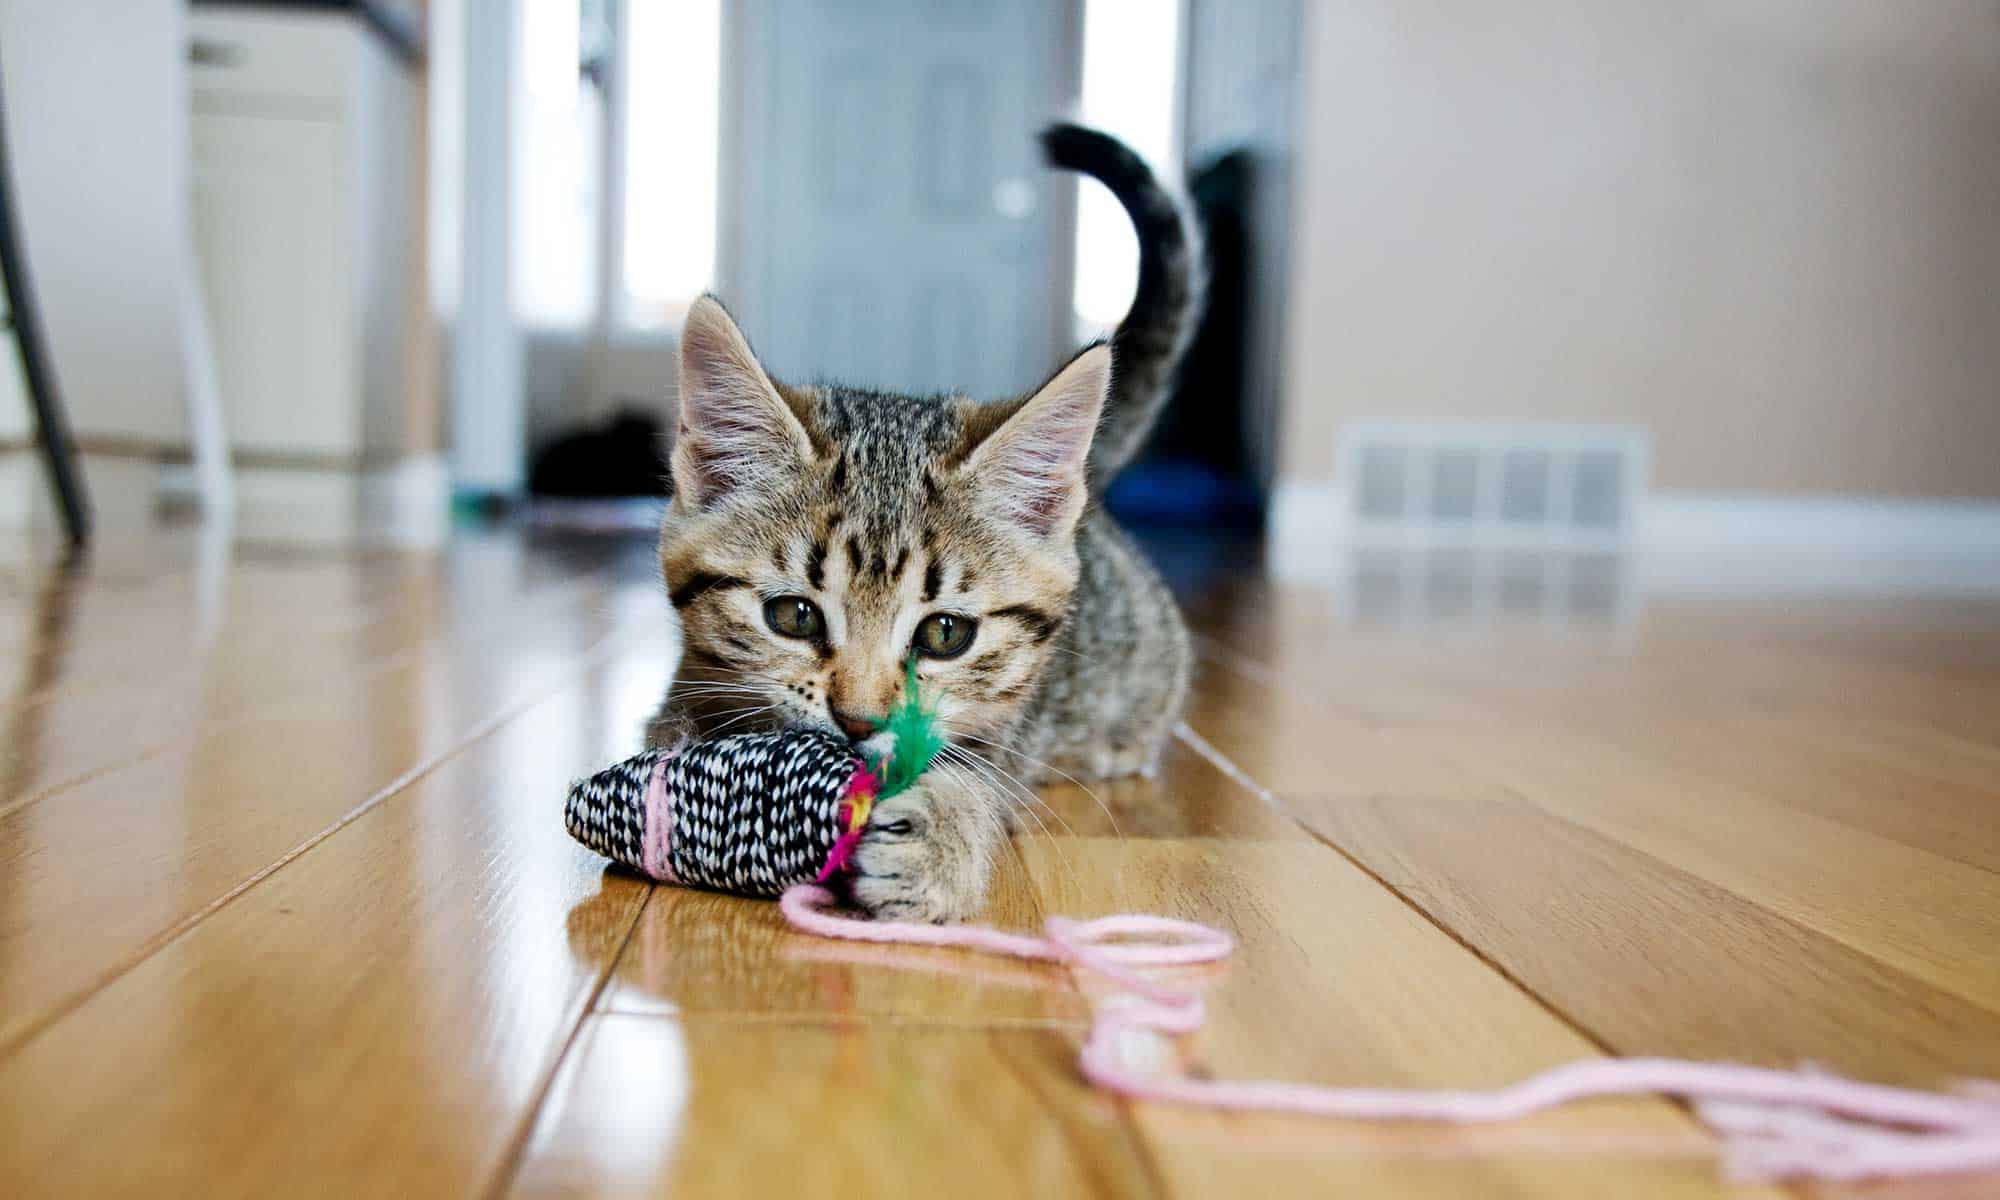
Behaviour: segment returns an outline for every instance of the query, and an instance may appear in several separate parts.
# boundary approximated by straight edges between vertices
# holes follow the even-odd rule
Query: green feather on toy
[[[863,762],[857,765],[839,809],[839,821],[845,828],[837,838],[816,881],[823,883],[847,866],[862,837],[875,804],[912,787],[940,753],[945,743],[933,712],[922,704],[915,658],[908,664],[907,685],[902,698],[878,725],[878,733],[861,746]]]
[[[945,744],[933,711],[925,707],[920,695],[916,661],[914,657],[908,663],[907,684],[903,696],[878,726],[878,731],[894,737],[885,759],[875,758],[869,763],[881,782],[877,799],[885,799],[909,788],[930,766]]]

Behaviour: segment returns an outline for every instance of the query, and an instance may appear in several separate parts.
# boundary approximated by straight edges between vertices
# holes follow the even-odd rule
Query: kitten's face
[[[685,657],[674,688],[675,703],[706,733],[807,725],[861,737],[900,699],[914,657],[926,702],[934,703],[947,731],[973,741],[1000,736],[1032,694],[1077,582],[1073,529],[1083,503],[1083,464],[1108,375],[1108,351],[1090,350],[1026,401],[986,407],[954,399],[917,399],[829,387],[779,388],[762,373],[721,307],[706,299],[691,315],[683,344],[682,423],[674,457],[676,497],[660,546],[664,578],[682,621]]]

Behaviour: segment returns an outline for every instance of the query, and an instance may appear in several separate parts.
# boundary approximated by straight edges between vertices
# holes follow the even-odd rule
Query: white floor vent
[[[1644,430],[1595,426],[1372,423],[1349,425],[1340,440],[1338,476],[1347,523],[1359,540],[1504,542],[1508,544],[1574,547],[1618,547],[1633,537],[1647,485],[1648,447]]]

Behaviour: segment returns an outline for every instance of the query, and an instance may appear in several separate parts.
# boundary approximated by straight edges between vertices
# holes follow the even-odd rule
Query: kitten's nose
[[[835,708],[830,708],[830,713],[836,725],[851,739],[857,741],[867,738],[874,733],[879,722],[874,718],[858,715]]]

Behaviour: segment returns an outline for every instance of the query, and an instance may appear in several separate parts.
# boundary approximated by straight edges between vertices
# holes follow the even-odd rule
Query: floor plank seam
[[[1987,1013],[2000,1016],[2000,1007],[1983,995],[1975,995],[1946,984],[1934,981],[1864,944],[1819,927],[1748,894],[1723,881],[1692,871],[1650,849],[1612,836],[1534,800],[1531,796],[1511,786],[1494,784],[1496,791],[1507,799],[1539,814],[1543,818],[1587,837],[1602,840],[1650,864],[1658,870],[1700,888],[1713,891],[1784,926],[1804,938],[1822,940],[1920,988],[1931,989]]]
[[[89,674],[78,680],[41,684],[32,692],[23,692],[9,699],[7,704],[29,704],[63,696],[70,696],[124,686],[123,678],[107,678],[101,674]],[[246,652],[263,652],[268,648],[279,651],[290,643],[290,636],[281,632],[274,632],[247,645]],[[325,636],[329,634],[352,634],[379,622],[384,614],[377,613],[357,625],[310,629],[310,636]],[[197,574],[191,570],[183,574]]]
[[[1375,880],[1534,1002],[1609,1056],[1619,1054],[1615,1046],[1598,1037],[1583,1023],[1426,910],[1420,902],[1376,872],[1329,837],[1301,821],[1289,818]],[[1922,986],[1938,986],[1868,947],[1834,934],[1771,907],[1721,881],[1697,875],[1645,848],[1618,840],[1620,847],[1663,870],[1724,894],[1807,937],[1825,939],[1891,973]],[[1283,677],[1277,670],[1225,646],[1218,645],[1214,660],[1223,668],[1322,707],[1328,699]],[[1548,806],[1511,785],[1495,782],[1488,784],[1510,800],[1564,826],[1594,837],[1608,836]],[[1931,851],[1850,823],[1786,804],[1780,797],[1759,790],[1752,793],[1765,802],[1927,854]],[[1947,993],[1985,1011],[1998,1011],[1982,999],[1948,987]],[[1621,749],[1659,767],[1673,766],[1612,739],[1606,739]],[[1446,758],[1455,769],[1479,774],[1455,758]],[[1699,1125],[1690,1108],[1675,1103]],[[1362,722],[1376,731],[1380,723]],[[1980,864],[1961,864],[1984,871]],[[1282,796],[1275,801],[1283,811]]]
[[[1169,1195],[1164,1176],[1151,1145],[1138,1124],[1134,1110],[1134,1102],[1125,1097],[1102,1093],[1113,1102],[1119,1126],[1143,1173],[1153,1196],[1162,1197]],[[1023,1090],[1046,1106],[1046,1095],[1030,1072],[1021,1070],[1012,1056],[1001,1056],[1001,1062]],[[1056,1126],[1065,1146],[1069,1148],[1080,1170],[1086,1170],[1093,1156],[1080,1150],[1067,1121],[1056,1121]],[[1089,1095],[1093,1090],[1077,1065],[1068,1081],[1080,1087]],[[1080,1055],[1082,1039],[1080,1035],[1075,1048]]]
[[[1529,1001],[1606,1058],[1620,1056],[1615,1047],[1443,921],[1335,841],[1288,812],[1281,797],[1257,784],[1238,766],[1183,723],[1182,729],[1190,736],[1184,740],[1233,779],[1247,781],[1254,791],[1320,844],[1329,849],[1399,901],[1425,923],[1440,932]],[[1676,1101],[1666,1101],[1699,1130],[1707,1129],[1686,1105]],[[1260,672],[1272,675],[1272,685],[1296,693],[1294,688],[1258,663]],[[1225,669],[1238,669],[1237,664],[1224,662]]]
[[[14,800],[0,804],[0,821],[19,811],[68,791],[84,786],[107,774],[144,764],[174,749],[177,743],[170,741],[143,748],[132,756],[101,765],[42,789],[24,794]]]
[[[1562,1025],[1575,1033],[1594,1049],[1607,1057],[1616,1057],[1619,1053],[1614,1047],[1517,976],[1508,968],[1433,914],[1406,893],[1336,842],[1301,822],[1302,827],[1320,844],[1325,846],[1392,895],[1426,923],[1440,932]]]
[[[1425,923],[1439,932],[1485,967],[1532,1004],[1577,1036],[1598,1053],[1608,1058],[1621,1056],[1616,1048],[1480,948],[1439,919],[1408,895],[1339,844],[1290,814],[1285,814],[1319,844],[1326,847],[1391,895]],[[1709,1132],[1689,1106],[1679,1100],[1667,1099],[1663,1103],[1678,1111],[1687,1122],[1705,1135]],[[1257,791],[1283,810],[1282,798],[1258,786]],[[1234,777],[1249,778],[1231,762],[1226,770]],[[1217,753],[1220,767],[1229,760]],[[1792,1191],[1802,1197],[1806,1192]]]
[[[1176,728],[1176,735],[1224,774],[1250,790],[1314,840],[1331,851],[1393,897],[1427,925],[1435,929],[1563,1027],[1571,1031],[1598,1053],[1610,1058],[1619,1056],[1615,1048],[1609,1043],[1437,917],[1350,852],[1289,812],[1280,796],[1255,781],[1248,773],[1184,722]],[[1706,1134],[1707,1129],[1687,1106],[1675,1101],[1666,1101],[1696,1129]]]
[[[1935,855],[1988,874],[2000,875],[2000,866],[1991,865],[1798,802],[1795,794],[1757,784],[1738,784],[1712,770],[1683,762],[1636,743],[1616,725],[1590,728],[1589,735],[1606,746],[1662,772],[1693,777],[1713,786],[1736,790],[1814,820],[1827,822],[1863,835],[1880,838],[1922,853]],[[1346,717],[1370,731],[1388,732],[1395,726],[1379,717],[1347,708],[1336,698],[1283,677],[1281,672],[1206,634],[1197,638],[1213,662],[1263,686],[1282,691]],[[1427,669],[1445,673],[1427,678],[1463,695],[1468,685],[1487,682],[1451,673],[1453,664],[1447,661],[1426,661]],[[1576,734],[1579,723],[1564,717],[1559,710],[1545,709],[1534,714],[1541,728],[1567,735]],[[1520,719],[1521,709],[1499,710],[1489,701],[1462,701],[1496,719]],[[1926,727],[1930,733],[1963,741],[1951,730]],[[1901,772],[1914,781],[1924,778],[1914,773]]]
[[[526,1157],[530,1141],[562,1071],[589,1021],[598,1016],[598,1004],[639,928],[645,912],[658,892],[659,885],[646,889],[615,949],[606,959],[584,998],[525,1109],[520,1123],[510,1135],[505,1151],[495,1170],[491,1185],[482,1192],[488,1200],[498,1200],[509,1191]]]
[[[1723,881],[1696,875],[1649,849],[1613,837],[1618,844],[1667,871],[1692,878],[1807,935],[1829,939],[1886,970],[1924,984],[1928,980],[1873,948],[1809,923],[1788,912],[1781,911]],[[1801,808],[1770,792],[1753,788],[1745,792],[1756,799],[1808,819],[1826,824],[1989,874],[1993,873],[1981,864],[1969,863],[1853,823]],[[1273,668],[1230,652],[1229,661],[1218,655],[1219,664],[1248,678],[1265,677],[1273,688],[1282,689],[1308,703],[1324,706],[1327,698],[1282,678]],[[1558,808],[1541,802],[1514,786],[1496,781],[1486,784],[1509,799],[1564,825],[1601,838],[1609,835],[1571,818]],[[1672,763],[1636,749],[1608,735],[1602,740],[1619,752],[1660,770],[1681,770]],[[1959,998],[1988,1011],[2000,1011],[1982,997],[1951,988],[1945,989]],[[1454,755],[1445,755],[1442,760],[1471,778],[1485,774]],[[1345,851],[1308,826],[1308,831],[1349,858]]]
[[[112,965],[90,983],[54,1003],[42,1015],[22,1026],[10,1039],[0,1045],[0,1061],[5,1059],[108,987],[294,861],[525,712],[548,701],[561,687],[557,684],[534,698],[525,700],[476,725],[458,742],[405,772],[330,824],[198,909],[145,942],[136,951]],[[625,636],[620,631],[602,638],[562,679],[566,682],[608,657],[609,645]]]
[[[1612,1056],[1616,1052],[1598,1037],[1525,983],[1502,965],[1434,916],[1404,892],[1343,847],[1289,812],[1280,796],[1254,782],[1249,775],[1185,724],[1175,732],[1184,735],[1183,740],[1234,780],[1242,782],[1320,845],[1325,846],[1395,898],[1427,924],[1441,932],[1567,1028],[1571,1029],[1601,1053]]]
[[[9,708],[24,708],[53,701],[78,699],[94,692],[114,691],[128,686],[129,680],[104,674],[90,674],[78,679],[54,681],[39,685],[33,691],[20,693],[9,699]],[[239,652],[249,655],[282,651],[293,644],[293,639],[280,632],[274,632],[238,647]],[[389,613],[382,613],[352,625],[338,625],[308,631],[311,637],[352,636],[394,616]]]

